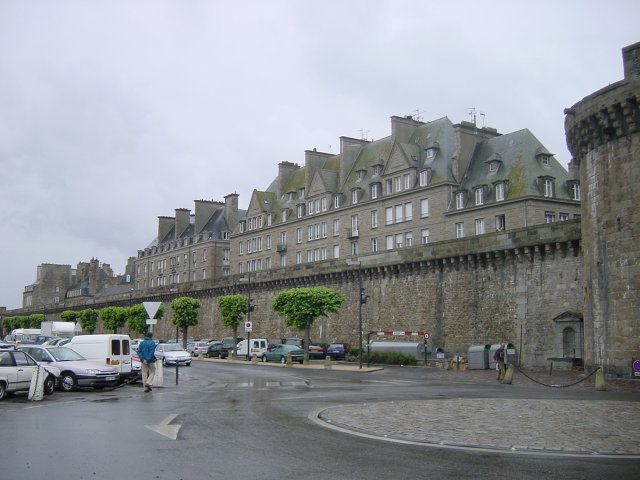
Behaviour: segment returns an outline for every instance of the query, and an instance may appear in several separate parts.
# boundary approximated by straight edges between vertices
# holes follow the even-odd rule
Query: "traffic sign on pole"
[[[145,309],[150,319],[153,319],[158,310],[161,305],[162,302],[143,302],[143,306]]]
[[[252,322],[250,321],[246,321],[245,324],[245,332],[251,332],[252,330]]]

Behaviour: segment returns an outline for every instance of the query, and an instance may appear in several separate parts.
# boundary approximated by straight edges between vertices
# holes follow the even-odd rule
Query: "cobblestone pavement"
[[[561,399],[433,399],[348,405],[332,407],[316,413],[319,423],[351,433],[374,436],[385,440],[425,444],[438,447],[484,449],[506,452],[563,455],[640,457],[640,394],[640,380],[616,380],[607,381],[607,391],[631,393],[630,401]],[[575,391],[595,390],[593,378],[584,379],[584,375],[573,372],[561,372],[550,377],[541,373],[529,375],[533,381],[522,374],[514,376],[514,385],[547,388],[542,384],[561,386],[577,383],[569,388]],[[487,381],[494,378],[491,371],[470,371],[464,372],[444,371],[429,377],[461,382]],[[518,388],[506,385],[499,388]]]

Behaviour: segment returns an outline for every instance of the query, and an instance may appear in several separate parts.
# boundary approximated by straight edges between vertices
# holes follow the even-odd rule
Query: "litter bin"
[[[489,369],[489,351],[492,345],[486,344],[487,345],[471,346],[468,350],[467,356],[468,362],[468,369],[472,370],[479,369]]]

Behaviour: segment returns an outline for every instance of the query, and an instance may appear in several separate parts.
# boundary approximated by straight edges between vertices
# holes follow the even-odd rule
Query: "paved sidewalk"
[[[500,387],[507,389],[558,389],[585,397],[581,400],[570,399],[474,399],[456,398],[385,402],[332,407],[316,413],[318,422],[328,427],[339,429],[346,433],[375,437],[389,441],[421,444],[444,448],[459,448],[523,454],[587,456],[609,456],[640,459],[640,380],[626,379],[609,379],[606,383],[607,391],[619,400],[606,399],[608,392],[597,392],[602,399],[587,399],[595,389],[595,378],[575,371],[563,371],[550,375],[545,372],[515,372],[513,384]],[[429,370],[427,378],[468,384],[495,382],[495,373],[488,371]],[[619,401],[621,395],[629,400]]]

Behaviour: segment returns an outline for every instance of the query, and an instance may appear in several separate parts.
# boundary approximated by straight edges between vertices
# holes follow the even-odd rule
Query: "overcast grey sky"
[[[264,190],[272,181],[282,160],[303,164],[306,148],[338,153],[340,135],[378,139],[390,135],[390,116],[419,114],[425,122],[447,116],[455,123],[469,119],[469,106],[486,115],[477,121],[506,133],[527,127],[565,166],[570,159],[564,138],[563,109],[603,86],[623,78],[620,48],[640,40],[640,3],[636,0],[437,1],[419,0],[317,1],[115,0],[0,0],[0,225],[0,250],[5,257],[0,278],[0,306],[21,307],[23,288],[36,280],[36,268],[40,263],[75,264],[95,257],[122,274],[127,260],[155,238],[158,215],[173,215],[175,208],[194,208],[193,199],[223,200],[224,195],[237,191],[241,208],[247,207],[253,188]]]

